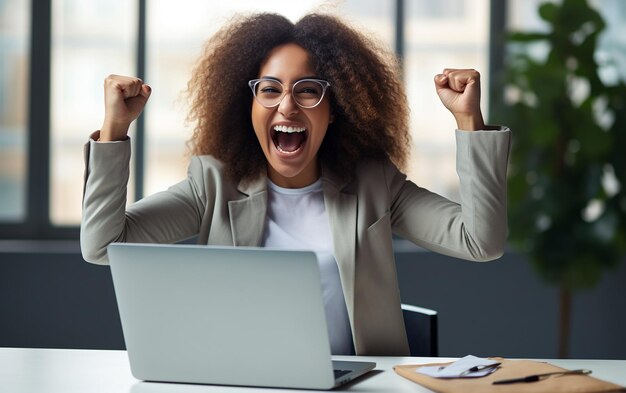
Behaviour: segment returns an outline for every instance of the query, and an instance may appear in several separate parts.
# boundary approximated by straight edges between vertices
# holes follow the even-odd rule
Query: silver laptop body
[[[325,317],[318,264],[314,252],[275,250],[256,248],[116,243],[108,246],[108,255],[132,374],[140,380],[155,381],[310,389],[330,389],[353,379],[374,368],[376,363],[331,361],[330,347]],[[332,368],[351,371],[336,379]]]

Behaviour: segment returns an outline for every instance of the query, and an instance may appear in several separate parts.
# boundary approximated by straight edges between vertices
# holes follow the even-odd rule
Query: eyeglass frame
[[[327,81],[322,79],[312,78],[304,78],[297,81],[291,84],[290,94],[291,94],[294,101],[299,108],[306,109],[311,109],[316,107],[323,101],[325,94],[327,90],[332,85]],[[255,100],[261,105],[266,108],[273,108],[279,106],[287,95],[287,90],[286,86],[282,82],[277,79],[273,78],[261,78],[248,81],[248,85],[252,91]],[[310,81],[319,83],[322,87],[322,93],[319,101],[315,105],[311,106],[305,106],[301,105],[298,101],[293,95],[293,86],[301,82],[307,82],[305,81],[312,82]],[[271,81],[276,82],[282,86],[283,90],[281,96],[275,105],[267,106],[262,103],[257,96],[255,87],[262,81]]]

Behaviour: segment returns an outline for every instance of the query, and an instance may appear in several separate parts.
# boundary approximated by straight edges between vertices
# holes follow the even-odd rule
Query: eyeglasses
[[[302,79],[295,82],[291,88],[291,94],[296,104],[301,108],[308,109],[316,107],[322,100],[328,87],[330,87],[330,83],[326,81],[318,79]],[[277,80],[273,79],[266,78],[262,79],[252,79],[248,83],[258,103],[267,108],[272,108],[278,106],[282,101],[287,93],[287,87]]]

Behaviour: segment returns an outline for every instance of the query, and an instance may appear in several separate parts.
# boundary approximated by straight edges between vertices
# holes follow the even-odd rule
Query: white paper
[[[469,378],[486,376],[496,370],[500,362],[490,359],[480,358],[472,355],[468,355],[446,366],[423,366],[417,369],[416,372],[429,376],[437,378]]]

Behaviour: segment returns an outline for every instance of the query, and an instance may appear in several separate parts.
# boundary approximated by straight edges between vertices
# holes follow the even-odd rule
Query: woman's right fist
[[[142,112],[151,93],[151,88],[140,79],[135,77],[122,76],[118,75],[109,75],[104,82],[105,114],[105,119],[100,134],[100,141],[109,141],[122,140],[126,139],[129,126]]]

